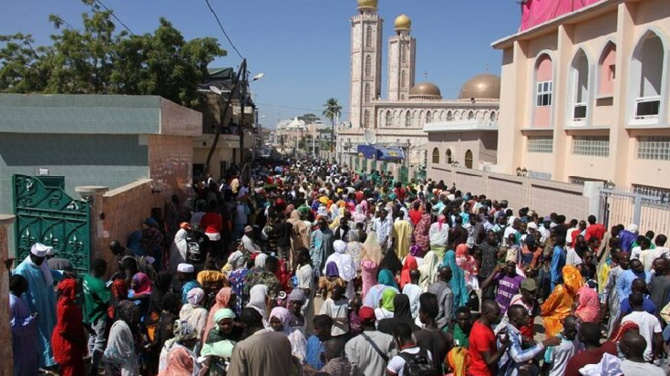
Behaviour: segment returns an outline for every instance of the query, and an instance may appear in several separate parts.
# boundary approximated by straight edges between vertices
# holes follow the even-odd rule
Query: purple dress
[[[38,374],[39,358],[37,344],[37,332],[35,322],[35,318],[31,316],[28,306],[22,299],[10,294],[9,297],[9,302],[11,314],[10,323],[12,330],[13,348],[14,376],[33,376]]]

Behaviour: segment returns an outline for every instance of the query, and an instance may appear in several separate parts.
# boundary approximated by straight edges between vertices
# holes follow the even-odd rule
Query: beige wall
[[[499,128],[498,169],[512,175],[517,167],[550,173],[555,180],[567,182],[571,175],[616,182],[617,186],[625,187],[636,184],[670,188],[670,161],[637,159],[637,136],[670,136],[670,3],[666,0],[642,0],[638,2],[604,2],[601,6],[582,9],[558,23],[550,22],[533,30],[521,33],[495,43],[494,47],[502,50],[501,94]],[[633,82],[635,66],[632,62],[632,56],[639,39],[650,30],[656,31],[664,42],[665,59],[657,63],[663,65],[664,73],[660,113],[655,124],[639,125],[632,121],[634,93],[640,82]],[[532,118],[535,107],[535,64],[539,55],[549,51],[553,62],[553,89],[551,117],[552,128],[543,133],[533,130]],[[575,55],[582,48],[588,59],[588,73],[587,118],[582,122],[572,122],[574,90],[572,63]],[[608,41],[616,43],[615,77],[612,97],[598,98],[599,60]],[[609,136],[609,157],[574,155],[572,150],[573,136]],[[553,154],[528,153],[526,137],[548,132],[553,136]]]
[[[435,181],[444,180],[448,187],[453,183],[464,193],[469,192],[473,194],[483,194],[494,200],[508,200],[510,208],[517,209],[524,207],[528,207],[542,216],[555,212],[563,214],[570,218],[578,218],[583,219],[594,213],[589,213],[589,207],[591,199],[598,199],[584,196],[584,187],[579,185],[562,183],[551,181],[539,180],[502,174],[486,172],[442,165],[429,166],[427,177]]]
[[[467,150],[471,150],[473,154],[473,169],[481,169],[481,165],[486,162],[492,164],[496,164],[497,135],[496,131],[485,132],[477,131],[471,131],[467,132],[429,132],[428,141],[426,147],[428,159],[432,165],[432,157],[434,148],[438,147],[440,158],[440,164],[447,164],[446,153],[449,148],[452,153],[452,162],[458,162],[460,166],[465,166],[465,154]]]
[[[192,181],[191,173],[193,160],[193,146],[191,137],[155,135],[149,135],[149,159],[150,173],[149,177],[154,181],[154,188],[160,187],[162,196],[165,200],[169,200],[172,194],[178,194],[181,199],[185,199]]]

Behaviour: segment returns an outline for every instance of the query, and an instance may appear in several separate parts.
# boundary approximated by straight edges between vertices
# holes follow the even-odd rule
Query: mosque
[[[431,82],[416,83],[416,39],[411,35],[412,21],[405,13],[397,16],[394,22],[394,34],[388,38],[387,68],[388,72],[386,100],[381,97],[382,67],[383,19],[378,13],[378,0],[358,0],[358,12],[351,21],[350,122],[339,125],[337,132],[337,159],[343,162],[356,163],[357,157],[374,158],[384,161],[397,162],[411,166],[426,166],[428,157],[442,163],[458,164],[471,168],[481,168],[483,164],[496,162],[497,137],[497,125],[500,90],[500,77],[487,73],[477,75],[462,85],[457,99],[443,99],[439,87]]]

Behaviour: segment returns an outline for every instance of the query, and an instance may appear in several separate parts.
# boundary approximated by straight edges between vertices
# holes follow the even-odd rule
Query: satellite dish
[[[364,133],[365,142],[369,145],[373,145],[376,144],[377,138],[376,140],[376,135],[372,132],[368,130],[365,130]]]
[[[223,94],[223,92],[217,87],[213,85],[212,85],[208,87],[210,88],[209,89],[216,94],[219,95]]]

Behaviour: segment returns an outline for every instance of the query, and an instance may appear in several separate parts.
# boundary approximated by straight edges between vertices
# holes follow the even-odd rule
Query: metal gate
[[[399,169],[399,178],[400,182],[404,185],[407,185],[409,181],[408,171],[408,167],[404,165],[401,165]]]
[[[33,244],[37,242],[54,247],[58,257],[68,259],[77,273],[88,273],[90,269],[90,206],[88,202],[71,198],[62,188],[64,179],[51,177],[46,178],[21,175],[13,175],[13,186],[14,212],[16,216],[15,231],[16,255],[17,263],[27,257]]]
[[[637,224],[641,235],[648,231],[653,231],[657,234],[667,234],[670,227],[670,197],[666,191],[642,187],[636,187],[629,190],[603,188],[599,190],[600,196],[599,211],[599,215],[598,219],[602,218],[603,223],[608,229],[618,224],[622,224],[627,227],[630,224]]]
[[[424,182],[422,181],[426,179],[426,171],[425,167],[420,166],[415,169],[415,179],[419,182]]]

